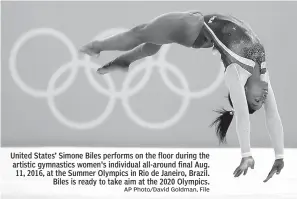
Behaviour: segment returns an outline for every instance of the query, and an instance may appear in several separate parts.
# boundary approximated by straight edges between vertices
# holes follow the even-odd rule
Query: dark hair
[[[220,115],[210,124],[211,127],[215,125],[216,129],[216,134],[219,139],[220,144],[221,143],[225,143],[226,141],[226,134],[229,127],[232,121],[234,114],[233,110],[229,111],[223,108],[220,109],[214,111]],[[231,100],[230,94],[228,94],[228,100],[231,107],[233,108],[233,104]],[[253,114],[255,111],[248,105],[249,114]]]

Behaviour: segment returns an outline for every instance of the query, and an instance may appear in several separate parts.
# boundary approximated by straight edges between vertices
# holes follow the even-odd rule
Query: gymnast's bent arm
[[[225,75],[225,81],[230,93],[230,96],[232,100],[233,104],[234,112],[236,119],[236,129],[240,146],[241,148],[241,152],[242,158],[248,157],[253,155],[252,154],[250,148],[250,122],[247,102],[243,83],[246,77],[242,76],[240,71],[241,67],[237,64],[232,64],[227,67]]]

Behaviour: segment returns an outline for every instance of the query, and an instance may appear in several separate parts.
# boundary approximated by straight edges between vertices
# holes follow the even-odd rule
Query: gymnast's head
[[[266,100],[268,93],[268,83],[267,83],[256,78],[249,78],[246,83],[244,89],[245,87],[245,93],[247,102],[247,106],[249,114],[252,114],[261,108],[264,104]],[[229,93],[228,95],[228,99],[229,103],[232,108],[232,110],[221,109],[215,111],[220,115],[212,122],[211,126],[215,125],[217,137],[219,138],[220,143],[222,143],[226,142],[226,134],[234,116],[233,103]]]
[[[268,83],[267,83],[255,78],[249,78],[244,88],[245,88],[246,102],[247,100],[247,106],[249,114],[253,114],[263,106],[266,100],[268,93]],[[230,96],[230,94],[228,94],[228,99],[229,103],[232,108],[231,110],[227,110],[223,108],[215,111],[219,114],[215,120],[214,120],[210,126],[215,126],[216,134],[218,138],[220,143],[225,143],[226,141],[226,135],[235,113],[233,109],[233,105],[232,100]]]
[[[245,93],[249,110],[253,110],[256,111],[260,109],[264,104],[266,100],[268,93],[268,83],[260,80],[261,79],[250,77],[247,81],[245,87]]]

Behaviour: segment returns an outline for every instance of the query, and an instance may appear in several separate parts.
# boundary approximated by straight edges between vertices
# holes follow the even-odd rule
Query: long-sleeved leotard
[[[232,100],[234,110],[234,115],[236,119],[236,131],[238,136],[239,144],[240,144],[242,157],[246,157],[251,156],[250,145],[250,121],[248,107],[245,94],[244,87],[246,81],[249,76],[245,70],[235,63],[228,66],[225,73],[225,82],[228,89],[230,93],[230,96]]]
[[[283,128],[280,116],[278,110],[276,101],[275,97],[270,80],[268,70],[265,74],[261,75],[261,79],[264,81],[268,82],[268,93],[264,106],[266,121],[266,126],[268,130],[271,140],[272,145],[274,149],[276,159],[280,159],[284,157],[284,135]]]
[[[259,40],[249,27],[245,26],[242,22],[232,17],[228,17],[221,15],[205,15],[205,30],[212,39],[215,47],[220,53],[222,57],[222,60],[226,68],[225,77],[225,82],[229,90],[235,112],[236,124],[236,129],[241,150],[242,157],[252,156],[250,144],[250,124],[248,107],[244,89],[244,87],[256,64],[261,65],[261,70],[266,68],[264,49]],[[283,158],[284,154],[284,136],[282,124],[278,111],[274,93],[269,78],[269,74],[267,68],[260,76],[261,80],[268,82],[268,94],[264,105],[267,127],[275,153],[275,158],[278,159]],[[242,51],[235,47],[242,45],[242,42],[246,44]]]

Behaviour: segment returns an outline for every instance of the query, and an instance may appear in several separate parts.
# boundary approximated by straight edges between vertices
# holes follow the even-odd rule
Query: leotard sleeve
[[[234,115],[236,119],[236,129],[241,150],[241,157],[247,157],[252,155],[251,151],[250,142],[250,123],[248,107],[245,93],[244,86],[250,74],[245,70],[237,64],[232,64],[227,67],[225,74],[225,82],[229,90],[233,105],[234,111]]]
[[[264,106],[266,122],[266,126],[270,137],[271,142],[275,152],[275,157],[276,159],[280,159],[284,157],[284,135],[283,128],[280,116],[279,114],[275,97],[271,84],[268,71],[266,69],[266,73],[264,75],[260,75],[262,80],[267,82],[268,84],[268,93]]]

